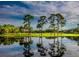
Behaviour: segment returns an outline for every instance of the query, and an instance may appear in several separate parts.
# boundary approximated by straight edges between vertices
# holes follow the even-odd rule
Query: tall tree
[[[62,27],[65,25],[66,21],[64,18],[64,16],[59,13],[56,14],[58,23],[61,27],[60,29],[62,32]],[[58,28],[59,28],[59,27],[58,26]]]
[[[39,45],[41,43],[42,45],[42,33],[43,27],[46,22],[46,16],[40,16],[40,19],[38,21],[37,27],[41,33],[41,38],[39,38]],[[39,36],[40,36],[40,35],[39,34]]]
[[[56,15],[58,23],[57,22],[58,28],[58,34],[60,29],[61,31],[62,32],[62,28],[65,24],[66,23],[66,19],[65,21],[63,15],[60,14],[60,13],[57,13]],[[62,50],[60,49],[63,48],[63,44],[61,43],[61,46],[59,49],[59,42],[58,44],[58,49]],[[62,42],[62,38],[63,37],[61,37],[61,42]],[[62,36],[62,33],[61,34],[61,35]]]
[[[49,18],[48,19],[50,20],[48,20],[50,24],[49,27],[50,28],[53,30],[54,34],[55,37],[55,22],[54,24],[55,18],[55,14],[51,14]]]
[[[54,30],[56,25],[57,25],[58,31],[60,29],[59,26],[60,24],[62,28],[64,26],[66,21],[64,19],[63,15],[62,15],[59,13],[56,14],[51,14],[49,18],[47,19],[49,19],[50,27],[53,28],[54,26]]]
[[[27,34],[30,35],[31,28],[31,24],[30,26],[32,19],[34,19],[34,16],[27,14],[29,15],[25,15],[24,18],[24,25],[25,31],[26,29],[29,33]]]
[[[49,19],[49,21],[51,28],[54,28],[54,36],[55,36],[55,30],[56,30],[56,28],[57,28],[57,36],[58,36],[59,30],[60,29],[59,26],[61,26],[61,28],[64,26],[66,21],[64,19],[63,15],[61,15],[60,13],[57,13],[57,14],[51,14],[50,17],[48,19]],[[58,41],[58,37],[57,37],[57,45],[58,45],[58,49],[59,49],[59,41]],[[54,39],[54,44],[55,44],[55,39]],[[57,27],[56,26],[57,26]],[[61,31],[62,31],[62,30]],[[62,39],[61,40],[62,40]]]
[[[54,38],[55,36],[55,14],[51,14],[49,18],[48,19],[50,25],[48,26],[53,29],[54,34]],[[54,39],[54,46],[55,44],[55,38]],[[51,33],[50,33],[51,35],[53,34]]]
[[[46,24],[46,16],[40,16],[40,19],[38,20],[37,29],[38,27],[41,32],[41,36],[42,34],[42,32],[44,24]]]

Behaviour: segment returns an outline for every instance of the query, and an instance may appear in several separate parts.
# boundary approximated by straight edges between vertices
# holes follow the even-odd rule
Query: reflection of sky
[[[18,26],[22,25],[23,21],[23,16],[26,14],[31,14],[35,16],[34,20],[33,20],[31,25],[32,25],[34,29],[35,29],[37,22],[39,16],[44,15],[48,17],[48,15],[49,17],[51,13],[57,13],[57,12],[62,14],[65,18],[67,20],[66,25],[63,29],[73,28],[77,26],[75,25],[79,23],[79,16],[78,18],[79,14],[79,10],[78,12],[79,8],[79,2],[63,2],[65,1],[58,2],[60,1],[57,2],[53,1],[55,2],[41,1],[35,2],[29,1],[31,2],[27,1],[26,2],[24,1],[15,1],[17,2],[13,1],[11,2],[9,1],[5,2],[7,1],[2,2],[4,1],[0,1],[0,24],[12,24]],[[47,25],[43,27],[45,28],[44,29],[48,27],[48,25]]]
[[[0,45],[0,56],[4,56],[5,57],[5,56],[9,56],[10,57],[10,56],[20,56],[20,57],[23,56],[24,49],[23,49],[24,48],[23,45],[19,45],[18,41],[18,42],[10,45]],[[79,49],[77,45],[77,41],[75,41],[71,39],[65,38],[62,39],[62,43],[66,46],[66,49],[69,49],[71,52],[69,52],[67,53],[67,56],[70,56],[70,55],[68,55],[68,53],[70,53],[75,51],[75,49],[73,49],[73,51],[71,51],[72,49],[71,48],[75,48],[76,47],[77,49]],[[38,52],[37,43],[39,43],[39,38],[36,38],[36,37],[32,37],[33,43],[30,45],[31,49],[34,52],[34,56],[40,56],[40,53]],[[44,38],[42,39],[43,45],[45,48],[49,49],[50,47],[49,43],[53,43],[54,41],[53,39],[46,39],[46,38]],[[58,41],[60,42],[61,45],[61,38],[60,37]],[[75,52],[76,54],[78,51]],[[49,56],[48,54],[47,56]],[[71,47],[69,48],[69,47]],[[79,54],[78,54],[79,55]],[[73,56],[73,55],[72,56]]]
[[[19,56],[20,55],[21,57],[23,50],[22,52],[23,48],[16,43],[17,44],[7,45],[3,45],[1,46],[0,44],[0,56],[10,56],[8,57],[13,56]]]

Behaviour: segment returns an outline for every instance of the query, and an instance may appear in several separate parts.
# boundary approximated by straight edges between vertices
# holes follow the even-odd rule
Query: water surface
[[[63,45],[64,47],[64,54],[63,52],[62,57],[79,57],[79,39],[78,41],[79,38],[77,37],[73,38],[75,37],[66,37],[60,38],[62,37],[54,38],[48,38],[42,37],[44,38],[31,37],[28,41],[28,38],[26,37],[22,38],[0,38],[0,57],[22,57],[27,56],[27,52],[29,56],[29,53],[30,55],[30,57],[42,57],[40,56],[44,57],[48,57],[51,56],[49,52],[54,51],[52,50],[51,49],[52,46],[50,46],[55,44],[56,47],[59,47],[54,49],[54,50],[58,51],[56,50]],[[40,49],[43,48],[45,49],[42,49],[42,52],[38,51]],[[40,48],[39,43],[42,47]],[[58,50],[59,54],[60,52],[60,50]],[[55,53],[57,56],[57,52]],[[28,52],[30,51],[31,53]]]

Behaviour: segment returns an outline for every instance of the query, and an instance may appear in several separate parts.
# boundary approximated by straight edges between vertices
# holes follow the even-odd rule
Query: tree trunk
[[[29,26],[28,35],[28,40],[31,41],[30,36],[30,21],[28,19],[28,28]]]
[[[57,38],[58,50],[59,48],[59,38],[58,40],[59,36],[58,38],[59,30],[59,23],[57,23]]]
[[[43,43],[42,40],[42,27],[41,30],[41,45]]]
[[[54,45],[55,43],[55,25],[54,27]]]
[[[62,25],[61,27],[61,47],[62,45]]]

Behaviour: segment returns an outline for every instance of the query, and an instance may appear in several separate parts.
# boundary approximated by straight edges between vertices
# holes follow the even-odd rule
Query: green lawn
[[[0,37],[21,37],[28,36],[28,34],[29,33],[6,33],[4,34],[0,34]],[[72,34],[62,33],[58,33],[58,35],[57,34],[56,32],[55,35],[56,36],[75,36],[79,36],[79,34]],[[54,33],[42,33],[43,38],[44,37],[50,37],[50,36],[54,37]],[[41,34],[37,33],[31,33],[29,36],[33,37],[37,37],[41,36]]]

